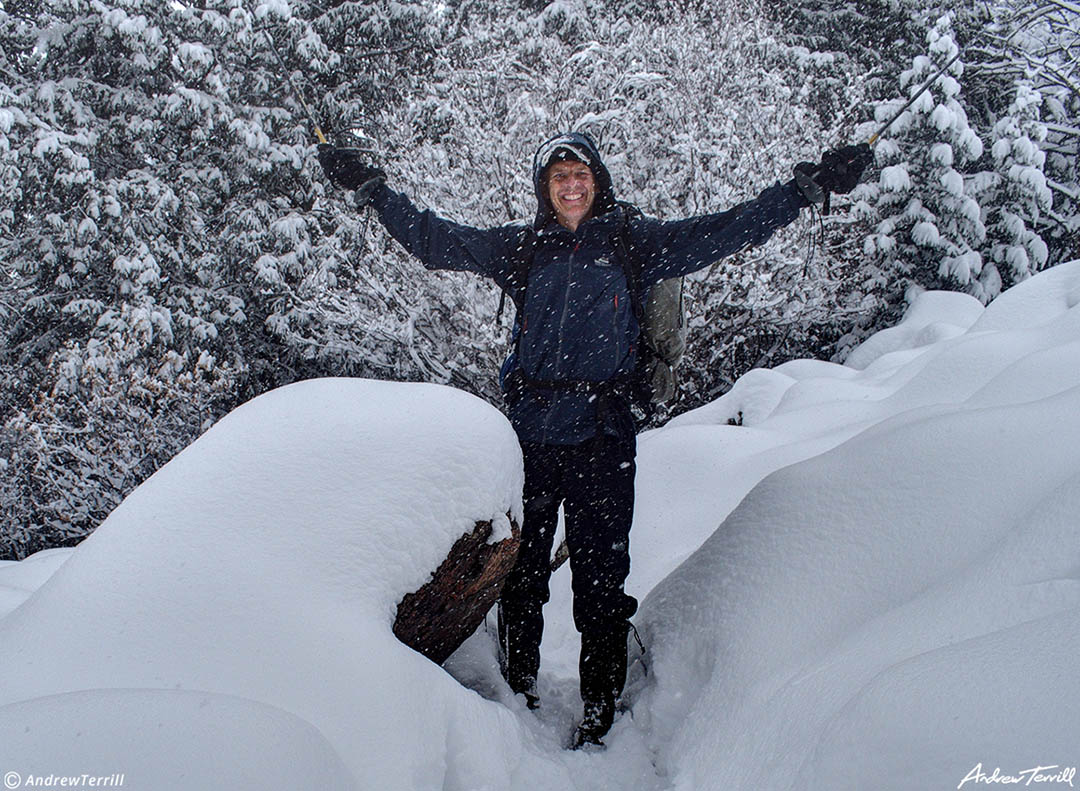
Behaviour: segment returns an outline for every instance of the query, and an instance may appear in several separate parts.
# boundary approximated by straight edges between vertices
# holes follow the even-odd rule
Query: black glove
[[[357,148],[338,147],[328,144],[319,144],[318,149],[318,158],[328,179],[333,183],[346,189],[357,191],[357,200],[362,203],[366,203],[374,189],[380,184],[385,182],[386,176],[384,171],[367,163],[365,153]]]
[[[822,157],[821,163],[817,165],[807,162],[798,163],[795,168],[795,180],[797,185],[807,199],[813,203],[820,203],[828,193],[846,194],[852,191],[857,184],[863,171],[873,160],[873,153],[869,144],[862,144],[845,146],[828,151]]]

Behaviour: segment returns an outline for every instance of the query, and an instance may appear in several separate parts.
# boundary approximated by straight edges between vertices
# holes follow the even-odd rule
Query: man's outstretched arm
[[[508,266],[508,257],[510,248],[520,233],[520,227],[506,226],[489,229],[480,229],[439,218],[432,210],[420,210],[406,197],[381,184],[372,194],[370,203],[387,231],[427,268],[472,272],[500,280]]]
[[[863,170],[872,158],[869,147],[864,145],[846,147],[825,153],[820,165],[801,163],[796,168],[796,177],[785,184],[777,183],[761,192],[757,198],[721,213],[668,222],[647,219],[643,224],[642,252],[644,260],[642,282],[646,287],[667,278],[686,275],[749,247],[760,245],[769,239],[775,231],[795,220],[801,208],[821,201],[827,192],[847,193],[854,188]]]
[[[761,192],[757,198],[720,213],[667,222],[650,219],[644,221],[644,263],[642,271],[642,285],[649,286],[668,278],[687,275],[746,248],[762,244],[770,238],[775,230],[792,222],[809,203],[792,182],[784,185],[777,183]]]
[[[356,192],[357,203],[373,207],[386,230],[427,268],[474,272],[501,281],[509,267],[510,252],[520,233],[520,228],[515,226],[480,229],[442,219],[432,211],[419,209],[405,196],[387,188],[384,171],[368,164],[365,154],[355,149],[340,148],[320,146],[319,157],[327,176],[333,183]]]

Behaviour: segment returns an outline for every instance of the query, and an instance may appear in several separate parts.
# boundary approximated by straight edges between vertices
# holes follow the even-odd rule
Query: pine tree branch
[[[367,58],[372,58],[387,55],[394,55],[420,47],[420,42],[413,42],[396,47],[378,50],[370,50],[358,53],[351,53],[351,57],[360,59]]]
[[[1066,0],[1048,0],[1049,3],[1072,13],[1080,15],[1080,5]]]
[[[1062,135],[1074,137],[1080,137],[1080,128],[1052,122],[1045,122],[1044,120],[1043,125],[1049,130]]]
[[[1053,190],[1075,202],[1080,203],[1080,190],[1073,190],[1066,186],[1047,177],[1047,185]]]
[[[3,66],[0,66],[0,71],[13,80],[28,88],[32,88],[33,84],[28,80],[20,75]]]

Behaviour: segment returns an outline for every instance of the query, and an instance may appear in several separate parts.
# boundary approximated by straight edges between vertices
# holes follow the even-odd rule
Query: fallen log
[[[458,539],[445,559],[421,588],[404,596],[398,606],[393,631],[402,642],[440,665],[474,632],[498,597],[505,579],[516,559],[520,538],[519,526],[511,520],[511,537],[495,543],[488,543],[492,533],[491,521],[478,522],[474,530]]]

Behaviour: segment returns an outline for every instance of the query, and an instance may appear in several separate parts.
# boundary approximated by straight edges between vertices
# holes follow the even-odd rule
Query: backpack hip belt
[[[608,380],[598,381],[564,379],[565,380],[552,380],[536,379],[527,375],[519,365],[507,377],[507,389],[521,392],[528,390],[536,393],[540,391],[557,392],[572,392],[595,396],[629,395],[632,385],[632,375],[628,373]]]
[[[595,405],[596,437],[603,437],[606,432],[607,420],[613,409],[612,399],[621,399],[625,401],[628,409],[632,401],[634,383],[632,374],[624,374],[610,380],[598,381],[576,380],[540,380],[529,377],[519,368],[508,379],[517,379],[517,382],[507,382],[512,386],[520,387],[519,394],[527,390],[538,395],[543,400],[548,400],[551,394],[558,392],[573,392],[590,396],[589,401]]]

